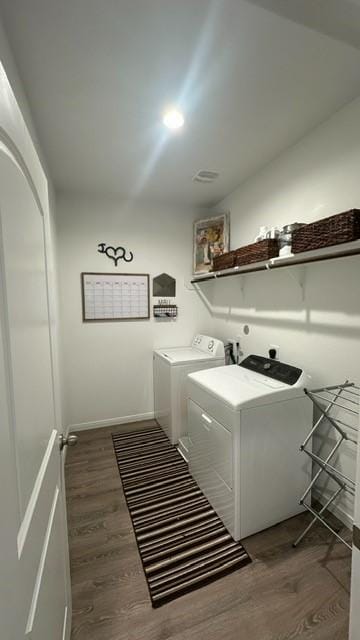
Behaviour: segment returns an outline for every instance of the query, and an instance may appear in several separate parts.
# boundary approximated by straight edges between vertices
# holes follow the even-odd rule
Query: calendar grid
[[[150,319],[149,289],[149,274],[143,274],[81,273],[83,322],[113,321]]]

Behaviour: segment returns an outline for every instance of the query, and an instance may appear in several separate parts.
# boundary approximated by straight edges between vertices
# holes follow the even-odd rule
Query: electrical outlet
[[[269,344],[269,349],[275,349],[276,351],[276,360],[280,360],[280,349],[279,345],[273,344]]]

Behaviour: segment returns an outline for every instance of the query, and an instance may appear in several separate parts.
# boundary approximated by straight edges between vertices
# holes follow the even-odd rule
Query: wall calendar
[[[149,274],[81,273],[83,321],[113,321],[146,319],[150,318],[149,293]]]

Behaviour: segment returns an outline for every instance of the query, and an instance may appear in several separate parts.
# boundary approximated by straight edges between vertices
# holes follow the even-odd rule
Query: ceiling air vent
[[[207,183],[211,183],[217,178],[218,178],[219,174],[218,172],[206,170],[200,170],[194,175],[192,179],[194,182]]]

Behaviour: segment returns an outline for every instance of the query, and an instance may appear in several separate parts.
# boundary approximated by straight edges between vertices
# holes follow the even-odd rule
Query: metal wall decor
[[[126,256],[126,249],[121,246],[114,247],[109,245],[107,247],[105,242],[98,244],[98,252],[106,254],[108,258],[112,259],[117,267],[117,265],[119,260],[123,260],[126,262],[131,262],[134,257],[132,252],[130,250],[128,256]]]
[[[165,273],[163,273],[153,278],[153,297],[176,297],[176,280],[171,276]]]
[[[155,318],[176,318],[178,314],[178,309],[177,305],[171,304],[170,305],[169,300],[159,300],[158,304],[153,304],[153,314]]]

